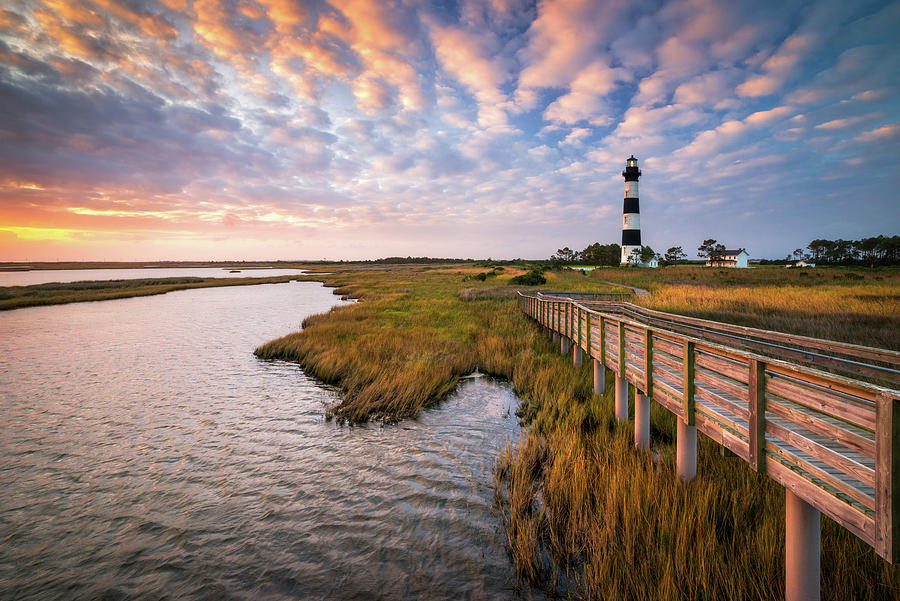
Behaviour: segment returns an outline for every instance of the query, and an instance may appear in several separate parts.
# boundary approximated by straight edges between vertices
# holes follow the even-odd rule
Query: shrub
[[[546,283],[546,279],[540,270],[534,269],[529,272],[512,278],[511,277],[510,284],[531,286],[542,285]]]

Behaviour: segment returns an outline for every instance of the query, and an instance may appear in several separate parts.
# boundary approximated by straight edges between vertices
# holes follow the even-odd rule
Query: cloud
[[[616,0],[600,3],[589,0],[545,0],[538,5],[538,16],[528,31],[529,44],[521,50],[519,55],[524,67],[519,76],[519,87],[526,89],[567,86],[583,68],[594,60],[594,56],[606,34],[612,30],[628,2]]]
[[[630,80],[630,73],[623,68],[611,68],[603,61],[596,61],[581,71],[572,82],[567,93],[554,100],[544,111],[544,120],[564,124],[572,124],[585,121],[598,126],[609,124],[612,120],[611,111],[604,98],[614,90],[619,82]]]
[[[633,152],[645,167],[646,241],[655,247],[677,245],[706,228],[748,214],[741,231],[764,231],[759,240],[804,236],[812,226],[769,205],[773,192],[789,188],[796,211],[826,210],[849,229],[892,221],[890,207],[866,204],[869,219],[829,198],[859,197],[859,183],[845,167],[896,155],[900,48],[892,26],[900,15],[898,3],[778,2],[531,0],[462,0],[453,4],[402,0],[144,0],[32,0],[6,4],[0,11],[0,222],[71,242],[101,231],[103,240],[190,240],[206,253],[232,239],[237,249],[315,249],[315,257],[353,252],[421,254],[433,249],[484,255],[544,256],[560,246],[617,239],[622,161]],[[867,180],[871,198],[892,198],[898,177],[883,169]],[[354,251],[333,247],[334,232],[359,242]],[[775,234],[765,224],[776,215],[795,229]],[[802,174],[804,186],[786,186]]]

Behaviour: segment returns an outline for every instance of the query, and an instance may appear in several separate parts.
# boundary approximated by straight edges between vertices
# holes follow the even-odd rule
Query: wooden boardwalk
[[[900,354],[897,352],[761,330],[652,311],[632,304],[558,292],[519,294],[520,308],[561,340],[565,352],[571,342],[576,363],[585,355],[594,360],[595,386],[607,368],[616,373],[617,387],[633,385],[639,397],[650,397],[680,418],[679,437],[684,426],[702,432],[789,490],[792,494],[854,533],[890,563],[900,563]]]

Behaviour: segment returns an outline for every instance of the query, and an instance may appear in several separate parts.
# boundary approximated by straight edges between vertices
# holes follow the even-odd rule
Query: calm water
[[[329,290],[313,283],[193,290],[152,297],[23,309],[0,314],[0,599],[509,599],[514,576],[492,501],[491,467],[499,446],[518,433],[514,415],[516,399],[507,384],[482,379],[468,381],[441,407],[396,426],[342,427],[323,420],[324,405],[336,401],[335,393],[309,379],[294,364],[258,361],[251,353],[257,344],[297,328],[303,317],[339,303]]]
[[[56,282],[64,282],[104,280],[185,277],[216,277],[220,278],[241,277],[271,277],[285,275],[297,275],[305,272],[298,269],[273,269],[267,268],[249,269],[241,269],[239,273],[231,273],[231,268],[149,268],[145,269],[96,269],[74,270],[45,270],[0,272],[0,286],[20,286]]]

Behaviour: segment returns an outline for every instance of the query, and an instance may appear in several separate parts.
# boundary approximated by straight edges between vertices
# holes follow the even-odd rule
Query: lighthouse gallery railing
[[[862,539],[892,564],[900,560],[900,356],[897,352],[764,331],[653,311],[627,303],[614,303],[568,298],[563,292],[519,294],[520,309],[550,330],[570,339],[588,355],[676,415],[749,463],[752,469],[764,473]],[[847,373],[880,382],[869,383]]]

